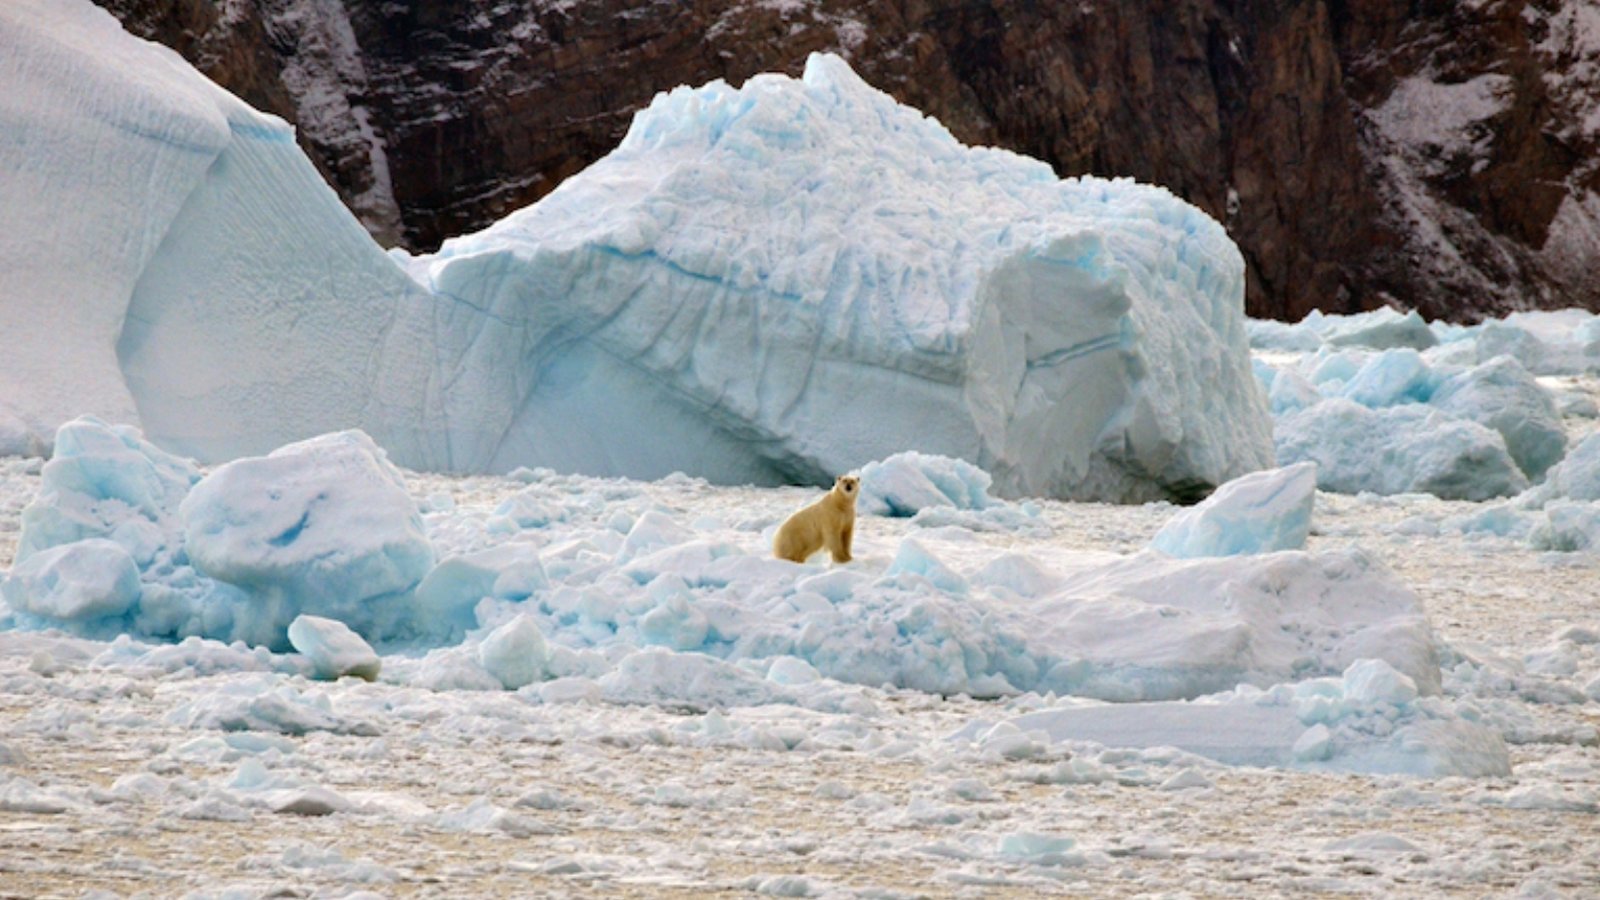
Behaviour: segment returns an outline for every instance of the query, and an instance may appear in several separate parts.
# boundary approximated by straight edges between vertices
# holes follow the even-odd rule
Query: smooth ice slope
[[[257,112],[201,75],[172,51],[125,34],[112,16],[83,0],[8,0],[0,9],[0,177],[1,259],[6,261],[5,303],[0,303],[0,420],[22,424],[41,445],[58,424],[83,413],[141,427],[163,448],[216,462],[334,429],[364,427],[413,466],[450,467],[453,436],[505,425],[481,421],[480,405],[509,407],[483,379],[471,379],[479,399],[445,416],[445,386],[470,371],[454,331],[472,329],[478,314],[425,294],[373,242],[297,147],[289,124]]]
[[[411,265],[430,289],[486,312],[472,350],[502,361],[521,398],[516,421],[502,443],[468,454],[502,470],[525,463],[590,473],[658,477],[676,469],[722,481],[827,480],[860,464],[911,449],[968,460],[993,473],[998,493],[1127,500],[1191,495],[1272,461],[1266,408],[1246,360],[1241,257],[1216,221],[1157,187],[1088,178],[1060,181],[1045,164],[1006,152],[961,146],[941,125],[864,84],[837,56],[815,55],[800,80],[761,74],[737,90],[720,82],[664,93],[636,117],[620,148],[535,205]]]

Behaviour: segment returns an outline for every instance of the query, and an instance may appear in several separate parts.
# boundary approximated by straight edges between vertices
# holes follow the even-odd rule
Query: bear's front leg
[[[853,524],[844,527],[841,531],[836,545],[832,549],[834,563],[844,563],[852,561],[851,550],[851,545],[853,534]]]

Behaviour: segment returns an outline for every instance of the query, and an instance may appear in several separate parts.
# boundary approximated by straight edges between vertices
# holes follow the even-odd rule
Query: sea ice
[[[1229,481],[1199,505],[1178,512],[1152,539],[1151,546],[1171,556],[1185,558],[1238,555],[1302,549],[1309,534],[1317,481],[1315,464],[1307,462],[1248,475]]]
[[[1430,402],[1437,409],[1496,430],[1504,437],[1508,451],[1531,482],[1541,480],[1549,468],[1561,460],[1567,449],[1567,437],[1550,391],[1541,386],[1518,362],[1508,356],[1500,356],[1444,380],[1433,393]]]
[[[1173,747],[1227,764],[1438,777],[1453,775],[1473,777],[1509,775],[1511,761],[1504,741],[1494,731],[1462,716],[1441,701],[1418,702],[1416,683],[1380,660],[1356,659],[1339,675],[1271,687],[1265,691],[1249,687],[1183,702],[1089,704],[1074,700],[1058,707],[1032,712],[996,724],[982,720],[969,723],[953,736],[957,741],[982,741],[998,727],[1009,726],[1013,733],[1038,733],[1050,741],[1085,741],[1125,748]]]

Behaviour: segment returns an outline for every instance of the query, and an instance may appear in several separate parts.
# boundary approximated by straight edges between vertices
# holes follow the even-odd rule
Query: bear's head
[[[858,490],[860,481],[859,477],[850,475],[845,475],[836,477],[835,490],[849,498],[854,499]]]

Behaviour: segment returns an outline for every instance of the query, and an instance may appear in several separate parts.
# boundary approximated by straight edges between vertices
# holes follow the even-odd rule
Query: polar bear
[[[846,475],[838,477],[832,490],[822,498],[791,515],[780,527],[774,539],[773,549],[775,557],[801,563],[824,547],[829,550],[835,563],[851,562],[850,550],[856,514],[855,507],[859,486],[859,477]]]

